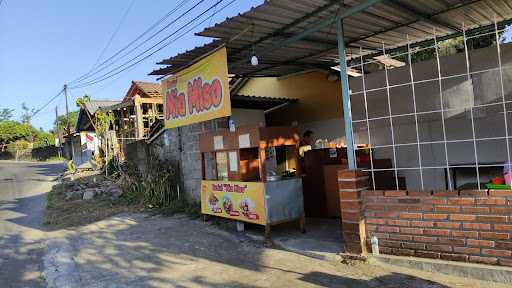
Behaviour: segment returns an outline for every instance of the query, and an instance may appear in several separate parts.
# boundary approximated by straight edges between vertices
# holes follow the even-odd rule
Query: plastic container
[[[506,172],[504,175],[505,184],[510,186],[512,183],[512,172]]]
[[[372,254],[375,255],[379,255],[379,242],[377,237],[375,236],[374,235],[371,239],[372,250]]]
[[[504,167],[503,171],[505,183],[507,185],[511,185],[512,183],[512,163],[506,163],[505,165],[504,163]]]

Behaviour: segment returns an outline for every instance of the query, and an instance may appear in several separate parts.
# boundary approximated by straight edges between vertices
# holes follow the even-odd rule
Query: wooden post
[[[200,152],[201,169],[201,180],[206,180],[206,176],[205,173],[206,175],[205,166],[205,160],[204,153],[202,152]]]
[[[139,139],[145,138],[144,137],[144,132],[143,117],[141,104],[139,100],[141,96],[136,95],[134,98],[134,110],[136,118],[135,125],[136,130],[135,133],[135,137]]]

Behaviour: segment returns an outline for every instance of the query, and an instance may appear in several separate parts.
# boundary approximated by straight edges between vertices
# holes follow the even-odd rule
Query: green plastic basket
[[[510,190],[511,188],[511,186],[510,185],[502,184],[497,184],[487,183],[486,186],[488,189],[499,190]]]

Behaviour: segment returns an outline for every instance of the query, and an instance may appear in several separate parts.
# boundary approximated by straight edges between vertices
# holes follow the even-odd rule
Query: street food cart
[[[271,225],[292,221],[298,221],[301,230],[304,231],[304,209],[302,183],[298,153],[299,134],[295,128],[289,127],[262,127],[255,125],[228,130],[224,129],[202,134],[199,143],[199,149],[201,153],[201,169],[202,173],[201,190],[201,210],[204,215],[212,215],[265,226],[265,236],[269,239]]]

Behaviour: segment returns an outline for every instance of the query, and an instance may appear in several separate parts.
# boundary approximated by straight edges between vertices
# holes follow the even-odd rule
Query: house
[[[66,141],[68,148],[67,150],[72,151],[71,156],[75,165],[78,167],[83,164],[89,162],[93,156],[95,154],[100,152],[100,141],[96,134],[95,128],[93,123],[97,112],[104,109],[104,107],[108,107],[119,103],[121,101],[115,100],[91,100],[85,103],[84,107],[81,107],[79,113],[76,127],[74,133],[67,137],[72,141]]]
[[[161,85],[158,83],[154,83],[138,81],[132,81],[131,85],[122,101],[107,108],[114,112],[117,135],[119,139],[132,140],[144,139],[148,137],[151,126],[160,119],[163,119],[163,98],[161,94]]]

